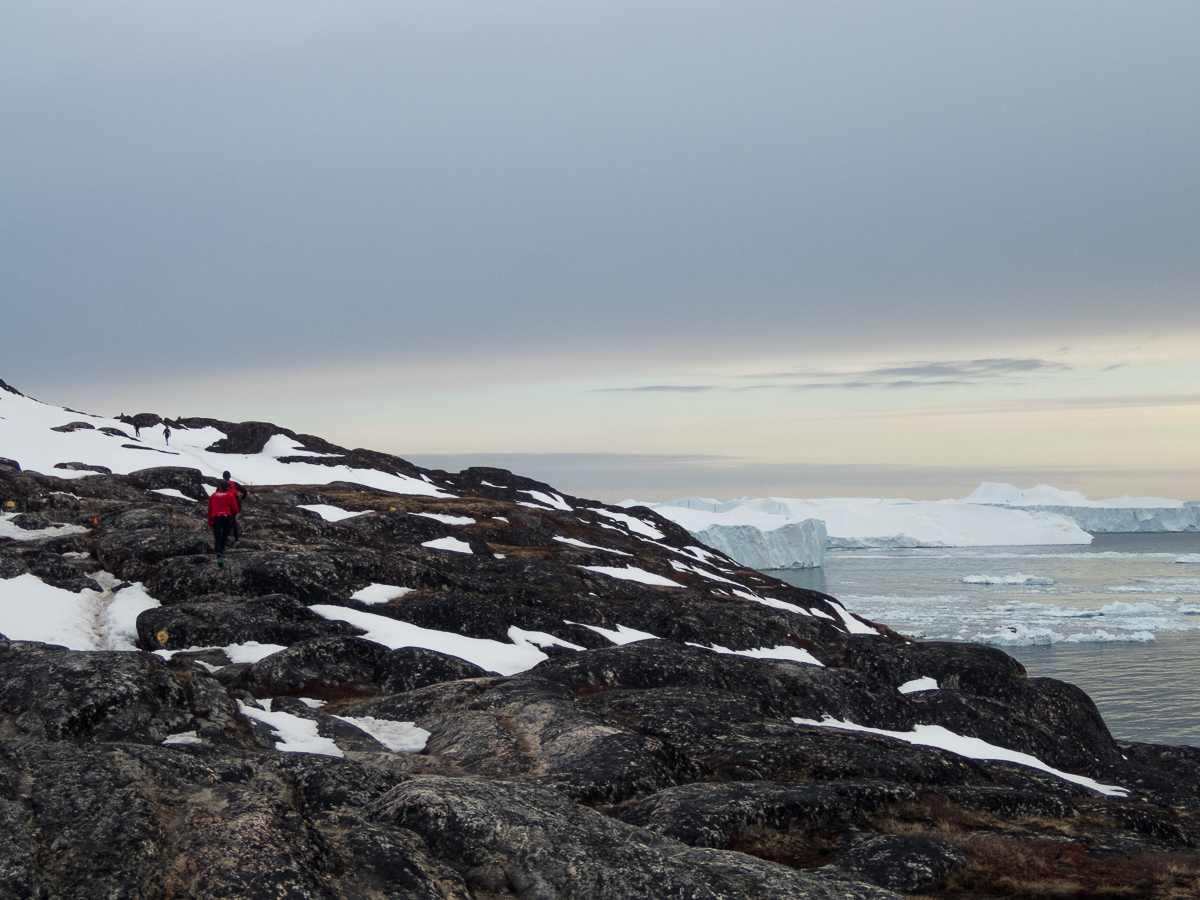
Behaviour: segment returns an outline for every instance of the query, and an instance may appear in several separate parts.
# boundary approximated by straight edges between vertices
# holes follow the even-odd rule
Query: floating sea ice
[[[1148,631],[1113,634],[1103,630],[1098,630],[1089,634],[1079,633],[1070,635],[1062,640],[1066,643],[1107,643],[1111,642],[1124,643],[1147,643],[1156,641],[1155,635]]]
[[[1178,564],[1195,564],[1200,565],[1200,553],[1195,553],[1191,554],[1187,554],[1179,557],[1174,561]]]
[[[1102,606],[1100,612],[1105,615],[1116,616],[1137,616],[1150,615],[1157,616],[1166,615],[1165,611],[1155,604],[1147,602],[1135,603],[1130,603],[1118,601]]]
[[[1050,585],[1054,583],[1052,579],[1033,575],[1024,575],[1019,573],[1011,576],[1002,576],[978,575],[967,576],[962,579],[962,583],[971,584],[1000,585]]]
[[[1050,629],[1046,628],[1031,628],[1022,624],[1014,624],[1001,627],[996,633],[988,634],[976,634],[971,638],[971,642],[995,646],[1015,646],[1048,645],[1061,641],[1062,637]]]

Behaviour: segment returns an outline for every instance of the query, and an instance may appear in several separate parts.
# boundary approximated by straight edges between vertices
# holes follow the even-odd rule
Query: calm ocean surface
[[[1091,545],[852,551],[828,552],[822,569],[773,571],[769,574],[796,585],[824,591],[840,599],[850,610],[918,639],[974,641],[1000,647],[1021,662],[1032,676],[1049,676],[1078,685],[1094,699],[1114,735],[1120,739],[1200,746],[1200,564],[1179,563],[1178,558],[1200,553],[1200,534],[1098,534]]]

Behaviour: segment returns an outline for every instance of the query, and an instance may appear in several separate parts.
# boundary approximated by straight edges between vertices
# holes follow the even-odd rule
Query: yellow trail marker
[[[157,633],[156,637],[160,644],[164,645],[168,642],[169,636],[166,630],[161,630]]]

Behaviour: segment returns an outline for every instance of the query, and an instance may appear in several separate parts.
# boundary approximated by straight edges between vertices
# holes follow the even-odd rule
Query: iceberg
[[[1083,530],[1094,533],[1165,532],[1200,532],[1200,502],[1175,500],[1156,497],[1123,497],[1092,501],[1079,492],[1058,490],[1048,485],[1039,485],[1032,489],[1022,490],[1008,484],[984,482],[967,498],[967,502],[1038,511],[1064,516],[1076,522]]]
[[[826,535],[825,549],[855,549],[1058,544],[1089,544],[1092,537],[1071,518],[1054,513],[970,502],[966,500],[918,501],[895,499],[838,498],[830,499],[749,498],[725,502],[694,497],[660,503],[626,502],[620,505],[644,505],[742,563],[755,568],[785,568],[777,565],[759,565],[748,560],[766,558],[774,562],[792,559],[791,568],[804,559],[816,559],[801,542],[811,539],[803,531],[782,531],[786,526],[812,520],[823,521]],[[786,551],[776,545],[787,538],[796,544]],[[730,530],[742,527],[755,529],[739,534]]]
[[[771,569],[813,568],[822,566],[827,539],[825,523],[817,519],[806,519],[799,522],[792,522],[770,530],[763,530],[753,525],[730,525],[714,524],[693,534],[701,542],[724,553],[743,565],[759,570]]]
[[[815,525],[793,528],[815,520],[824,523],[825,550],[905,549],[949,547],[1089,544],[1094,533],[1127,532],[1200,532],[1200,503],[1153,497],[1125,497],[1094,501],[1075,491],[1063,491],[1044,484],[1027,490],[1007,484],[984,482],[966,498],[931,501],[854,498],[800,499],[775,497],[726,501],[697,497],[654,503],[626,500],[621,506],[642,505],[677,523],[705,543],[755,569],[776,569],[821,566],[823,557],[813,551]]]

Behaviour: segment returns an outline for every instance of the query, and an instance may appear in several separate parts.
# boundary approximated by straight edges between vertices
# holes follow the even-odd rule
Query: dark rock
[[[1077,816],[1076,807],[1065,798],[1051,793],[994,786],[944,786],[937,789],[935,793],[966,809],[983,812],[1005,820],[1038,817],[1066,819]]]
[[[256,696],[303,695],[314,699],[380,693],[375,677],[376,666],[389,652],[387,648],[373,642],[347,636],[310,638],[269,656],[252,665],[247,686]]]
[[[918,835],[881,835],[860,841],[834,863],[822,870],[832,873],[845,873],[848,877],[907,894],[924,893],[940,890],[951,875],[970,864],[973,860],[945,841]]]
[[[280,593],[294,596],[306,604],[339,602],[346,594],[343,574],[330,554],[246,550],[227,555],[224,569],[217,567],[211,544],[206,544],[206,556],[173,556],[160,562],[147,578],[147,588],[165,604],[186,603],[191,597],[210,593],[225,592],[236,596],[249,597]]]
[[[185,689],[161,659],[147,654],[105,651],[71,651],[59,646],[13,641],[0,651],[0,738],[31,737],[54,741],[103,741],[122,740],[157,742],[182,728],[194,718]]]
[[[537,678],[522,677],[496,683],[457,710],[424,715],[418,723],[431,732],[426,752],[452,762],[463,771],[492,777],[534,779],[582,802],[617,802],[700,776],[698,767],[657,739],[644,737],[576,704],[569,690]]]
[[[346,623],[328,620],[315,614],[297,600],[286,595],[274,594],[243,602],[210,602],[175,605],[146,610],[137,617],[138,642],[145,649],[180,649],[199,646],[223,646],[253,642],[264,644],[293,645],[319,636],[354,635],[359,631]]]
[[[49,430],[57,432],[67,433],[79,430],[94,430],[95,426],[89,423],[80,421],[76,421],[60,426],[55,427]]]
[[[53,468],[74,471],[87,471],[111,475],[112,473],[110,468],[98,465],[79,462],[65,462],[55,464]]]
[[[676,842],[608,818],[576,804],[556,792],[530,785],[421,775],[403,783],[367,807],[371,820],[411,830],[423,839],[432,856],[457,871],[475,896],[511,893],[523,897],[602,897],[606,900],[641,900],[646,897],[682,897],[712,900],[766,900],[770,898],[829,900],[882,896],[738,854],[716,851],[693,854]]]
[[[765,660],[715,653],[704,649],[665,642],[651,642],[626,645],[548,660],[532,670],[539,676],[570,685],[581,697],[616,689],[678,688],[710,689],[754,699],[755,712],[771,717],[786,718],[795,717],[819,719],[823,715],[890,730],[908,730],[916,719],[903,694],[880,691],[859,673],[775,660]],[[701,699],[703,692],[696,693],[692,701]]]
[[[196,501],[206,502],[208,495],[204,488],[200,470],[192,468],[173,466],[160,466],[133,471],[123,478],[130,484],[145,490],[174,489]]]
[[[862,822],[866,815],[884,806],[917,798],[917,792],[906,786],[877,782],[846,781],[828,784],[780,783],[704,783],[668,788],[633,804],[619,815],[622,821],[660,833],[693,846],[727,849],[734,838],[746,832],[759,832],[765,829],[808,832],[834,828],[839,830]]]
[[[57,553],[36,549],[24,553],[26,566],[30,572],[52,586],[78,593],[83,590],[98,590],[99,586],[95,581],[83,575],[77,567]]]
[[[359,702],[348,708],[348,714],[405,722],[415,722],[419,725],[434,720],[439,715],[455,708],[462,708],[469,701],[505,679],[498,678],[478,678],[468,680],[433,684],[397,695]]]
[[[484,677],[489,674],[480,667],[453,656],[421,648],[401,648],[389,652],[378,660],[373,676],[381,688],[388,693],[404,693],[439,683]]]
[[[1067,771],[1086,771],[1099,764],[1116,760],[1121,754],[1092,700],[1079,688],[1053,679],[1037,678],[1012,681],[1007,687],[1005,701],[950,690],[926,691],[910,695],[911,702],[920,709],[923,721],[934,722],[956,733],[979,738],[991,743],[1027,753],[1054,767]]]
[[[34,513],[20,513],[9,520],[14,525],[25,530],[39,530],[49,528],[53,523],[44,516]]]
[[[221,429],[227,435],[205,449],[210,452],[234,454],[256,454],[261,452],[270,438],[278,433],[290,437],[296,437],[293,433],[272,424],[263,422],[245,422],[236,424],[222,423]]]
[[[638,691],[610,691],[591,698],[587,703],[613,720],[644,735],[656,737],[716,777],[744,780],[746,769],[764,779],[783,782],[852,779],[877,779],[911,785],[986,784],[991,780],[978,764],[957,755],[863,732],[792,724],[790,720],[765,716],[741,695],[704,688],[662,688]]]
[[[470,890],[465,880],[457,871],[434,857],[423,840],[413,832],[406,829],[364,823],[347,836],[347,847],[353,859],[351,864],[358,878],[366,888],[377,891],[379,896],[401,900],[472,900],[476,897]]]

